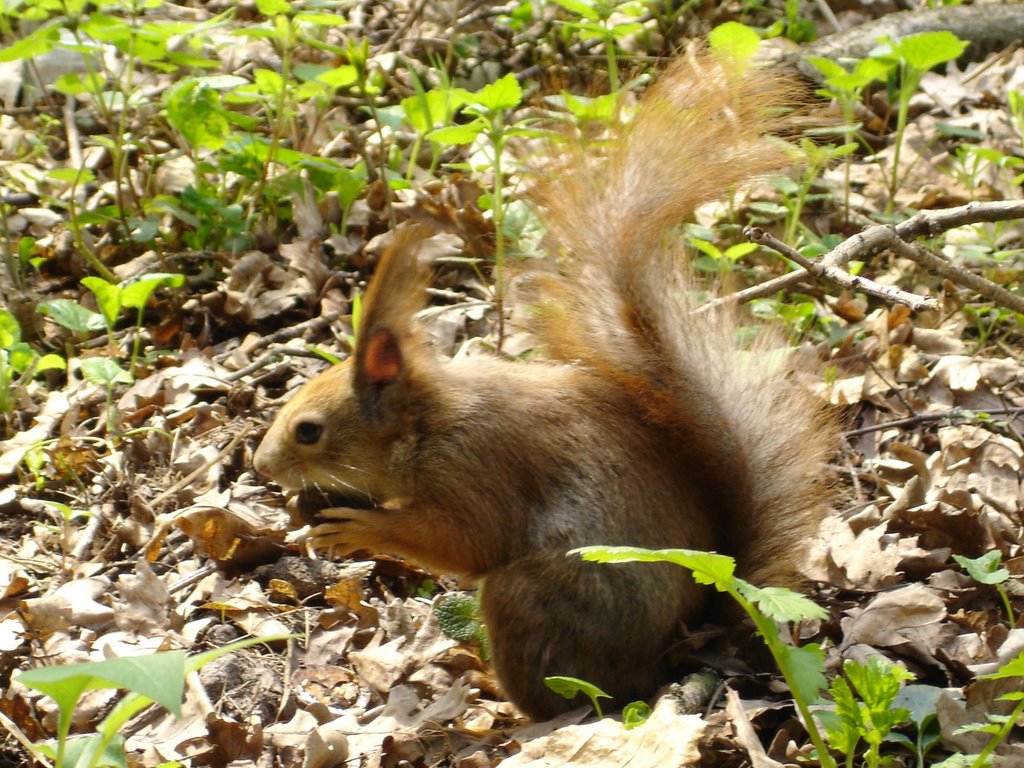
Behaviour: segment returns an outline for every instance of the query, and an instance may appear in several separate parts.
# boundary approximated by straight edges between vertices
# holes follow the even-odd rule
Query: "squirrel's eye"
[[[322,434],[322,425],[318,423],[310,421],[303,421],[298,423],[295,429],[295,436],[298,443],[305,445],[312,445],[318,442]]]

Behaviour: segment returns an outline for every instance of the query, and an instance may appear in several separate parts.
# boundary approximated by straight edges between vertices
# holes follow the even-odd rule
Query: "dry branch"
[[[850,275],[837,268],[853,259],[865,261],[886,250],[915,261],[924,267],[997,303],[1018,313],[1024,313],[1024,299],[987,279],[963,269],[912,241],[920,237],[934,237],[954,227],[1024,218],[1024,201],[997,201],[993,202],[974,202],[954,208],[920,212],[897,225],[873,225],[846,240],[834,249],[812,261],[803,258],[793,249],[757,228],[749,227],[744,232],[751,241],[772,248],[802,266],[800,270],[718,299],[704,306],[707,310],[725,304],[739,304],[770,295],[799,283],[810,274],[898,303],[905,304],[915,310],[936,309],[935,299],[921,297]]]

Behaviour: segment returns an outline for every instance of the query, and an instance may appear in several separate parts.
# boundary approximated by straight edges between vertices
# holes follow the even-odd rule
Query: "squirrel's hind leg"
[[[550,676],[576,677],[597,686],[613,697],[613,702],[601,701],[604,711],[612,711],[632,701],[649,697],[665,677],[665,652],[683,621],[701,612],[706,595],[682,569],[666,564],[597,564],[559,553],[517,560],[487,573],[481,587],[481,608],[490,634],[493,662],[499,680],[510,699],[534,720],[544,720],[586,703],[579,698],[570,701],[548,689],[543,678]]]

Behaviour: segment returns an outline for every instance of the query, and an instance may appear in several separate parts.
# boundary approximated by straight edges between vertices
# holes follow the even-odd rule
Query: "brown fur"
[[[717,549],[737,556],[742,573],[760,582],[795,583],[802,549],[821,517],[820,463],[832,440],[831,426],[789,381],[789,367],[767,351],[777,344],[767,333],[753,351],[737,351],[730,317],[692,314],[695,289],[665,237],[697,204],[721,194],[726,186],[780,164],[780,155],[760,136],[775,125],[767,110],[785,98],[787,88],[765,75],[737,76],[708,54],[695,53],[668,70],[603,158],[561,157],[570,167],[536,194],[555,244],[573,258],[560,279],[543,282],[548,305],[536,328],[553,361],[527,364],[498,359],[440,363],[425,346],[411,318],[423,304],[427,272],[417,263],[416,235],[400,235],[382,262],[369,293],[355,357],[312,380],[283,408],[256,454],[255,467],[292,492],[314,488],[341,492],[371,509],[328,509],[333,521],[313,530],[313,541],[347,553],[362,549],[407,557],[433,569],[478,577],[498,675],[512,700],[533,717],[547,717],[572,705],[543,686],[545,675],[568,675],[590,680],[622,702],[649,694],[663,672],[663,656],[682,622],[697,619],[708,596],[680,569],[667,565],[598,565],[565,556],[571,548],[592,544]]]

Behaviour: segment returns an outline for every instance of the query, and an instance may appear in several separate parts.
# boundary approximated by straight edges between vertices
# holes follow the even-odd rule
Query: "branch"
[[[755,227],[749,227],[743,231],[750,241],[770,247],[801,265],[802,269],[710,302],[698,311],[709,311],[719,306],[743,303],[790,288],[805,279],[809,274],[895,302],[905,304],[915,310],[936,309],[938,305],[935,299],[912,294],[857,277],[837,268],[853,259],[865,261],[886,250],[915,261],[927,269],[1018,313],[1024,313],[1024,298],[978,275],[955,266],[942,257],[911,241],[920,237],[933,237],[952,228],[976,223],[1001,221],[1024,218],[1024,201],[973,202],[959,207],[930,211],[921,211],[898,225],[873,225],[846,240],[834,249],[812,261],[805,259],[793,249]]]

